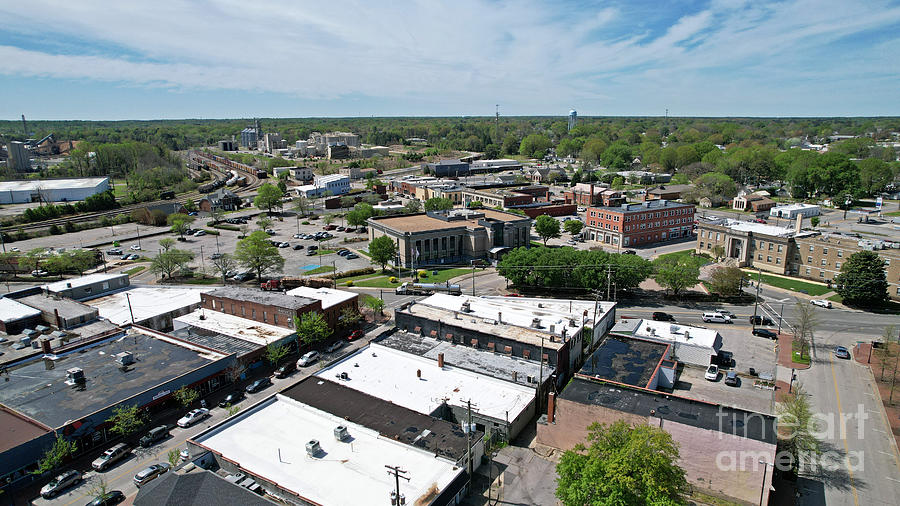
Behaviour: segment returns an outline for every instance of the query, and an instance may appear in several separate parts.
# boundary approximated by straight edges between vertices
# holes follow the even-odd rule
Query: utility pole
[[[475,296],[475,265],[473,260],[472,267],[472,296]]]
[[[778,333],[780,336],[782,325],[783,315],[784,309],[784,305],[782,302],[781,306],[781,310],[779,314]]]
[[[761,270],[757,267],[758,276],[756,288],[756,297],[754,310],[753,325],[753,330],[757,329],[756,328],[756,323],[758,311],[759,299],[759,295],[761,279]]]
[[[203,256],[203,247],[201,244],[200,248],[201,266],[203,272],[205,273],[205,264]]]
[[[388,474],[394,475],[395,479],[395,485],[396,503],[392,500],[392,504],[400,505],[400,498],[399,479],[401,478],[406,479],[409,483],[410,478],[404,475],[408,472],[403,470],[398,466],[394,466],[384,465],[388,470]]]
[[[141,246],[141,241],[139,227],[137,224],[136,227],[138,243],[139,249]]]
[[[542,383],[543,379],[543,362],[544,336],[542,332],[541,337],[541,343],[539,357],[539,375],[536,388],[536,411],[540,413],[541,407],[541,396],[540,387]]]
[[[130,296],[131,295],[126,292],[126,297],[128,304],[130,314],[131,318],[131,323],[134,324],[134,319],[133,312],[130,300]]]
[[[606,300],[610,300],[611,275],[611,265],[608,264],[607,269],[607,295]]]
[[[472,416],[472,410],[471,399],[463,401],[467,406],[467,424],[465,433],[467,438],[467,470],[469,474],[470,482],[473,470],[472,465],[471,455],[471,451],[472,443],[471,445],[472,422],[471,420]]]

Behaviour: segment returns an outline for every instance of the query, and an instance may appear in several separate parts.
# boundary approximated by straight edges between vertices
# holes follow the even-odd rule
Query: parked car
[[[274,374],[275,378],[285,378],[296,370],[296,363],[292,361],[284,364],[277,368]]]
[[[50,498],[58,494],[67,488],[79,482],[83,479],[80,472],[73,470],[68,470],[53,478],[51,481],[41,488],[40,493],[43,498]]]
[[[297,362],[297,368],[309,366],[319,360],[320,355],[319,352],[315,351],[310,351],[300,357],[300,358]]]
[[[832,304],[831,301],[818,299],[819,300],[811,300],[810,303],[817,306],[824,308],[832,308]]]
[[[198,216],[198,212],[196,211],[192,211],[188,213],[188,216]]]
[[[313,244],[315,245],[311,245],[307,248],[310,250],[316,250],[318,249],[318,245],[317,245]]]
[[[223,400],[219,402],[218,406],[223,408],[227,406],[235,404],[244,398],[244,392],[240,390],[235,390],[227,395]]]
[[[216,260],[219,259],[223,257],[223,254],[219,253],[215,253],[210,256],[211,261],[212,260]]]
[[[195,237],[199,237],[207,235],[205,230],[198,230],[192,235]]]
[[[135,251],[139,251],[141,250],[141,246],[136,244],[134,245],[133,245],[128,249]]]
[[[345,248],[342,248],[336,251],[336,253],[340,256],[344,256],[350,253],[350,250]]]
[[[107,450],[99,457],[92,462],[92,468],[98,471],[104,471],[110,467],[116,462],[130,454],[130,450],[129,446],[123,443],[120,443]]]
[[[124,254],[119,258],[122,260],[128,260],[130,256],[130,254]]]
[[[132,260],[132,261],[141,259],[140,258],[140,255],[134,254],[130,254],[129,256],[128,254],[126,260]]]
[[[362,330],[355,330],[351,332],[347,338],[348,341],[352,341],[360,338],[364,336],[364,334]]]
[[[179,427],[185,428],[189,427],[194,424],[199,422],[209,416],[209,410],[205,408],[199,408],[190,411],[176,422]]]
[[[722,315],[726,316],[732,319],[734,318],[734,316],[732,312],[728,310],[720,309],[716,309],[715,312]]]
[[[762,316],[756,315],[758,316],[750,316],[749,321],[751,325],[766,325],[770,326],[774,325],[773,320],[768,317]]]
[[[145,435],[141,437],[139,442],[141,447],[147,448],[169,436],[169,427],[164,425],[163,426],[159,426],[152,429]]]
[[[111,256],[123,254],[123,250],[120,248],[113,248],[107,251],[107,255],[111,255]]]
[[[338,226],[335,230],[339,232],[341,232],[345,231],[345,227],[341,226]]]
[[[266,229],[265,232],[270,235],[274,235],[277,233],[272,229]]]
[[[318,254],[318,251],[319,250],[310,248],[309,250],[308,248],[306,255],[309,256],[313,256]]]
[[[133,479],[134,483],[138,488],[170,470],[168,464],[162,463],[157,464],[153,464],[145,468],[135,475]]]
[[[630,250],[626,250],[622,251],[622,254],[636,255],[638,253],[634,250],[628,249]]]
[[[360,258],[358,257],[360,256],[355,253],[351,252],[345,256],[345,258],[350,259],[355,259]]]
[[[344,345],[344,341],[340,340],[336,340],[328,345],[325,350],[326,353],[331,353],[343,347]]]
[[[296,244],[291,248],[294,250],[300,250],[304,248],[305,247],[301,244]]]
[[[327,231],[335,230],[338,227],[334,226],[336,225],[330,224],[323,227],[323,229]]]
[[[297,233],[292,235],[292,238],[297,239],[302,239],[304,235],[299,233]]]
[[[704,376],[706,380],[713,381],[718,381],[719,370],[718,366],[712,363],[707,369]]]
[[[843,359],[850,359],[850,354],[846,347],[840,346],[834,347],[833,353],[835,357]]]
[[[102,495],[97,497],[87,504],[86,506],[112,506],[120,503],[125,500],[125,495],[120,490],[111,490]]]
[[[254,381],[245,388],[247,393],[255,393],[260,391],[272,384],[270,377],[264,377]]]
[[[243,272],[245,273],[240,273],[234,276],[234,280],[241,282],[249,280],[253,278],[254,274],[250,272]]]
[[[279,248],[285,248],[290,247],[290,244],[287,242],[282,242],[279,244]]]
[[[655,321],[670,321],[674,322],[675,320],[674,316],[665,312],[661,312],[657,311],[652,313],[652,319]]]
[[[707,313],[702,313],[702,321],[709,323],[733,323],[731,318],[728,316],[717,312]]]
[[[31,271],[31,275],[34,277],[42,277],[48,275],[48,272],[44,270],[38,269]]]
[[[736,372],[730,370],[725,377],[724,383],[729,386],[739,386],[739,379]]]
[[[775,340],[777,337],[776,333],[770,330],[766,329],[757,328],[752,331],[753,336],[757,336]]]

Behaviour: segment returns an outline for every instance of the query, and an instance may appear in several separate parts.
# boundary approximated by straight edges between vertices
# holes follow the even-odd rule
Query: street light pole
[[[758,311],[759,299],[759,295],[761,279],[761,270],[757,267],[758,275],[756,290],[756,297],[754,311],[753,322],[752,326],[754,331],[756,328],[756,324]]]

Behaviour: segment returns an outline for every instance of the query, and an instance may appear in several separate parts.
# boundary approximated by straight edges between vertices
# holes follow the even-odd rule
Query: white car
[[[207,235],[205,234],[207,233],[203,230],[197,230],[193,235],[195,237],[199,237]]]
[[[719,370],[717,365],[711,364],[706,371],[705,375],[705,379],[711,381],[717,381],[718,379]]]
[[[33,270],[30,274],[34,277],[42,277],[48,275],[48,271],[37,269],[39,270]]]
[[[810,301],[813,305],[825,308],[832,308],[832,304],[831,301],[818,299],[819,300],[812,300]]]
[[[140,245],[135,244],[130,247],[130,250],[136,251],[140,251],[142,249]]]
[[[310,351],[305,354],[298,360],[297,365],[298,368],[308,366],[316,362],[319,358],[319,351]]]
[[[199,408],[191,411],[177,421],[177,424],[179,427],[186,428],[200,421],[209,416],[209,410],[205,408]]]
[[[50,498],[82,480],[82,475],[80,472],[72,470],[68,470],[52,479],[48,484],[41,488],[40,493],[43,498]]]

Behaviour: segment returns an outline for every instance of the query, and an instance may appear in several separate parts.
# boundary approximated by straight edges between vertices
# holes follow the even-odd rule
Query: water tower
[[[568,118],[568,131],[570,131],[575,127],[577,120],[577,114],[576,110],[572,109],[569,111]]]

